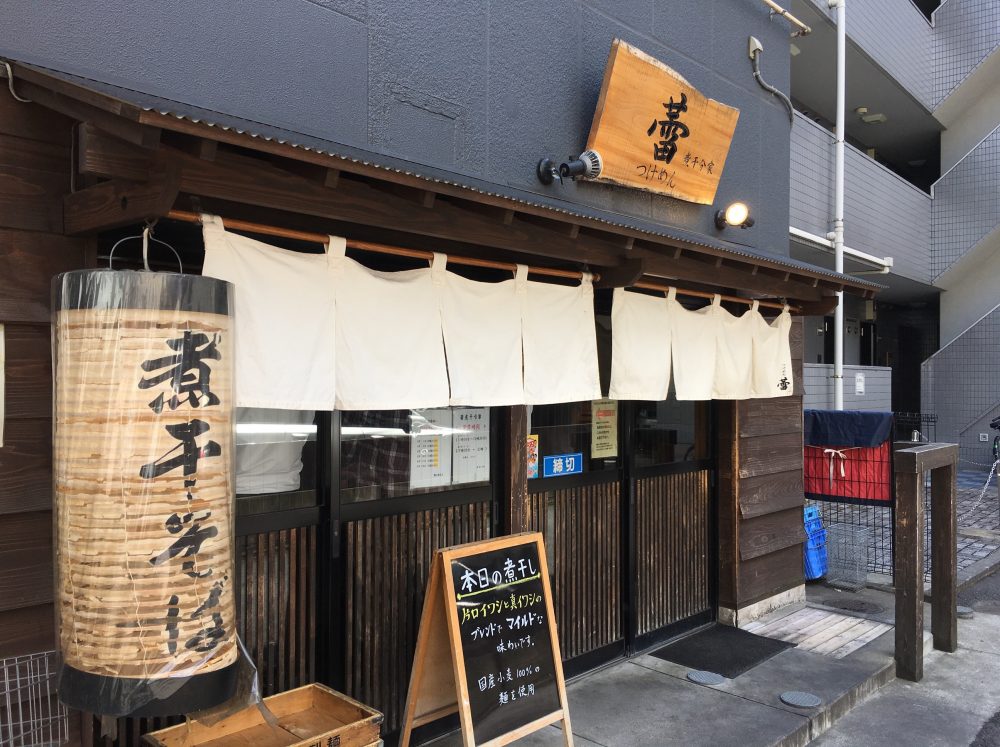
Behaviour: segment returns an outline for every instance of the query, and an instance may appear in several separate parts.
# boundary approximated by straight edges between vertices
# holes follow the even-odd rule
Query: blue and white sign
[[[576,453],[572,454],[568,454],[549,456],[543,457],[543,477],[554,477],[572,474],[577,474],[582,473],[582,453]]]

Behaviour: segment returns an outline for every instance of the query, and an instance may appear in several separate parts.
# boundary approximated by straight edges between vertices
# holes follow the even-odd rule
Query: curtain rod
[[[250,233],[314,243],[328,244],[329,235],[272,226],[234,219],[221,218],[225,228]],[[348,249],[367,251],[430,261],[433,257],[433,252],[370,242],[348,239],[346,243]],[[518,264],[459,256],[448,254],[448,263],[515,272]],[[578,280],[584,276],[582,272],[532,266],[528,266],[529,274]],[[197,213],[170,209],[165,218],[190,223],[201,224],[201,215]],[[705,291],[678,289],[676,294],[711,300],[716,294]],[[666,292],[670,286],[646,282],[636,282],[629,287]],[[753,299],[721,294],[721,300],[748,305],[752,305]],[[761,300],[758,306],[782,310],[785,304],[771,301]],[[595,273],[592,277],[596,280],[601,276]],[[796,307],[789,307],[793,311],[797,311]]]

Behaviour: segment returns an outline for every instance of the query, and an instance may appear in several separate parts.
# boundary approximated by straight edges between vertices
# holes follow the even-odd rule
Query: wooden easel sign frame
[[[572,747],[573,740],[542,534],[524,533],[437,550],[432,564],[419,630],[399,747],[409,747],[413,729],[458,711],[465,747],[499,747],[561,721],[565,747]]]

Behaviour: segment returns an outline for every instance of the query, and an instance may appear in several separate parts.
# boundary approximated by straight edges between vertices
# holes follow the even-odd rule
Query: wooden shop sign
[[[564,744],[571,747],[573,743],[542,534],[526,533],[438,550],[431,567],[414,658],[400,744],[409,747],[412,729],[458,711],[465,747],[502,745],[561,721]]]
[[[604,166],[597,180],[646,190],[701,204],[713,203],[740,111],[704,96],[672,68],[618,38],[612,45],[587,146],[600,154]]]

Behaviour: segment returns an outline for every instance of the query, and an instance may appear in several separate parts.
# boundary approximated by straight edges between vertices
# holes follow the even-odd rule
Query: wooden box
[[[265,698],[264,703],[278,721],[277,727],[267,723],[261,711],[255,706],[248,707],[211,726],[192,721],[147,734],[143,738],[144,744],[154,747],[293,747],[373,747],[380,744],[380,726],[383,720],[382,714],[321,684],[312,684]]]

